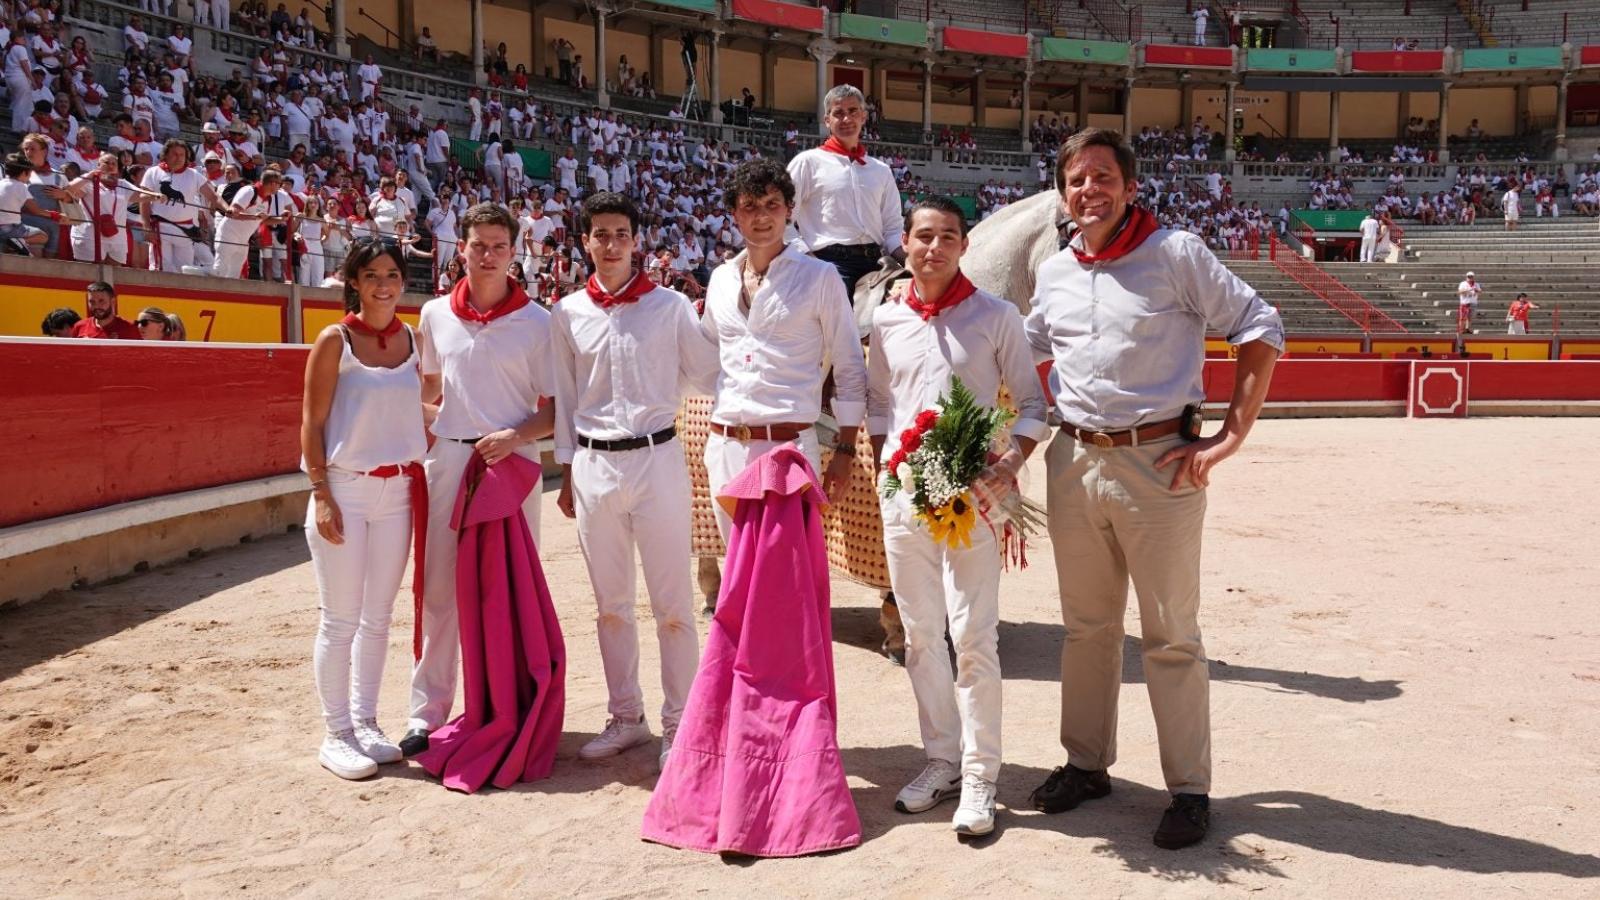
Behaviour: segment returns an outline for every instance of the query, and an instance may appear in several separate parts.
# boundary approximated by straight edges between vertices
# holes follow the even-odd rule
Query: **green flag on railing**
[[[841,37],[850,37],[877,42],[924,46],[928,43],[928,27],[925,22],[890,19],[842,12],[839,16],[839,33]]]
[[[1042,59],[1053,61],[1088,62],[1115,65],[1124,65],[1128,62],[1131,46],[1124,43],[1101,41],[1064,39],[1047,37],[1041,40]]]

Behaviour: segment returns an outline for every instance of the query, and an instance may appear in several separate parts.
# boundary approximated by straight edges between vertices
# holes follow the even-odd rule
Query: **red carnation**
[[[936,424],[939,417],[937,411],[929,409],[919,413],[915,420],[916,428],[922,432],[926,432],[932,429]]]
[[[896,451],[891,457],[887,465],[891,474],[895,473],[901,463],[905,462],[907,455],[905,451],[902,449]]]

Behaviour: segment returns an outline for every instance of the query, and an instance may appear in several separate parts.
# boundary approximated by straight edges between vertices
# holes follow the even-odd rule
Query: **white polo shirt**
[[[449,295],[429,300],[421,310],[419,331],[422,374],[443,376],[440,411],[430,431],[440,438],[473,439],[520,424],[536,411],[541,397],[554,396],[549,358],[549,313],[535,303],[487,323],[465,322],[451,310]],[[518,449],[522,455],[537,461],[539,452],[534,443]]]

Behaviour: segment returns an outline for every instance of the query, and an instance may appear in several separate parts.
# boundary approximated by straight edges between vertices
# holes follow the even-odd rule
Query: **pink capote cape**
[[[681,848],[769,857],[796,856],[858,845],[862,839],[859,819],[846,782],[836,738],[836,692],[831,643],[829,572],[819,507],[828,502],[804,455],[790,444],[765,454],[729,483],[717,500],[729,508],[733,519],[721,593],[702,660],[668,760],[646,810],[642,838]]]
[[[489,782],[503,789],[517,782],[542,779],[551,773],[563,722],[566,661],[562,635],[537,551],[520,505],[541,483],[540,465],[514,453],[491,467],[475,454],[466,468],[451,519],[451,528],[459,532],[456,583],[465,694],[465,713],[430,735],[429,749],[415,759],[448,788],[473,793]]]

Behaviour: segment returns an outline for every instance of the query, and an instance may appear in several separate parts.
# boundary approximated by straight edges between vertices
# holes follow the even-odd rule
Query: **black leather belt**
[[[661,431],[645,436],[614,440],[603,440],[590,438],[580,434],[576,437],[578,443],[582,448],[611,452],[628,451],[661,444],[673,439],[676,435],[675,426],[669,426]]]
[[[813,252],[814,256],[825,260],[837,257],[851,257],[877,259],[884,255],[882,247],[877,244],[840,245],[836,244],[826,246]]]
[[[444,438],[447,440],[471,446],[475,446],[479,441],[483,440],[483,437],[476,437],[472,438]]]

